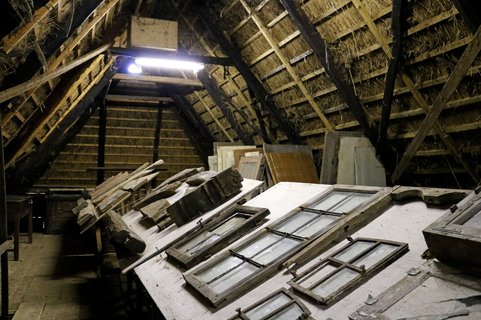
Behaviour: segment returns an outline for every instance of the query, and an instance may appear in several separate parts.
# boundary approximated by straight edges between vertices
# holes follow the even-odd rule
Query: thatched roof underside
[[[321,160],[325,133],[331,130],[362,130],[347,102],[279,0],[224,0],[205,2],[212,21],[235,45],[252,72],[260,81],[279,111],[293,126],[302,143],[310,146]],[[49,70],[59,68],[105,43],[115,40],[114,46],[124,46],[127,21],[139,2],[126,0],[94,1],[51,1],[35,1],[35,8],[28,7],[28,1],[19,1],[16,9],[10,6],[3,29],[3,50],[0,56],[0,83],[3,88],[8,88]],[[395,166],[418,133],[419,128],[464,51],[473,39],[473,33],[451,0],[421,0],[406,3],[401,65],[396,80],[387,140],[394,153]],[[336,62],[342,68],[341,79],[352,87],[372,124],[380,121],[386,73],[392,56],[391,0],[311,0],[295,2],[308,17],[326,43]],[[102,54],[81,66],[2,103],[2,130],[7,169],[17,176],[22,163],[45,144],[61,122],[80,105],[88,104],[87,112],[95,114],[91,102],[106,91],[96,93],[91,90],[113,75],[112,68],[117,67],[122,59],[108,54]],[[481,114],[479,106],[481,100],[480,83],[481,57],[478,55],[457,87],[433,128],[426,137],[397,182],[411,185],[472,187],[477,184],[479,173]],[[205,68],[220,90],[224,91],[231,101],[229,107],[241,129],[259,145],[266,141],[259,128],[266,126],[268,140],[272,143],[290,143],[273,114],[254,101],[247,82],[236,67],[209,65]],[[140,15],[179,21],[179,45],[191,54],[224,57],[226,53],[213,33],[207,29],[192,1],[168,0],[159,5],[154,1],[139,1]],[[181,92],[209,130],[215,141],[239,141],[238,132],[210,93],[201,87]],[[138,87],[117,81],[134,95],[149,95],[153,92],[166,97],[171,97],[171,88],[159,85],[154,88]],[[74,140],[90,137],[89,144],[96,145],[96,123],[89,120]],[[137,144],[138,131],[133,130],[108,134],[123,137],[125,144]],[[87,161],[94,162],[95,148],[74,151],[93,156]],[[175,72],[167,75],[196,79],[193,74]],[[48,174],[55,176],[53,166],[37,185],[43,185]],[[447,141],[455,145],[457,152],[446,146]],[[71,150],[67,148],[58,157],[65,157]],[[116,104],[115,108],[130,107],[128,101],[122,106]],[[136,153],[126,151],[125,160]],[[190,141],[183,140],[187,148],[192,148]],[[198,164],[202,161],[176,161]],[[169,108],[176,108],[175,103],[169,102]],[[64,131],[75,126],[72,122]],[[154,70],[153,74],[166,75]],[[159,151],[162,156],[162,142]]]

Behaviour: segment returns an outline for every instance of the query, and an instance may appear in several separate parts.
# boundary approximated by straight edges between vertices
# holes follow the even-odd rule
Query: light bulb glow
[[[128,66],[128,72],[134,74],[138,74],[142,73],[142,69],[140,65],[135,63],[133,63]]]
[[[135,61],[137,65],[144,66],[175,69],[184,70],[191,70],[195,73],[204,68],[203,64],[196,62],[178,60],[162,59],[152,58],[136,58]]]

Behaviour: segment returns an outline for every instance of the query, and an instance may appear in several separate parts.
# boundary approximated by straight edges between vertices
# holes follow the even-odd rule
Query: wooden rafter
[[[197,39],[202,45],[209,55],[215,56],[215,52],[210,47],[204,39],[204,37],[200,36],[198,32],[198,29],[194,27],[193,22],[186,18],[183,13],[178,7],[177,3],[171,1],[172,5],[177,9],[180,16],[191,31],[195,35]],[[234,90],[241,101],[245,109],[249,111],[251,119],[256,119],[256,115],[248,100],[247,100],[245,96],[240,89],[238,84],[233,79],[230,74],[227,74],[227,79],[224,83],[229,83]],[[259,122],[259,126],[261,126],[260,123],[265,120],[261,118],[257,118],[258,123]],[[263,141],[268,141],[267,136],[263,136]],[[272,133],[271,140],[277,141]],[[218,87],[222,89],[223,84],[220,84]],[[244,120],[249,123],[251,121]],[[213,72],[208,72],[211,74]]]
[[[4,52],[8,54],[14,49],[26,38],[37,28],[39,23],[47,17],[57,6],[62,0],[50,0],[47,4],[40,8],[33,14],[32,19],[24,24],[13,33],[3,38],[2,43],[2,48]]]
[[[244,0],[239,1],[247,12],[249,16],[254,22],[277,56],[281,61],[283,66],[285,67],[289,74],[312,108],[319,117],[324,125],[328,130],[332,130],[333,127],[320,108],[317,104],[312,96],[293,68],[290,62],[281,51],[275,40],[267,30],[263,23],[256,13],[249,6]]]
[[[380,45],[382,49],[390,60],[392,57],[392,53],[388,45],[388,42],[372,19],[367,11],[363,6],[360,0],[351,0],[354,5],[376,40]],[[442,142],[447,148],[452,156],[469,172],[472,179],[476,181],[476,175],[468,163],[464,159],[462,155],[459,151],[451,137],[445,132],[442,126],[435,122],[434,128]],[[404,71],[399,73],[402,80],[408,88],[417,103],[423,109],[426,114],[429,112],[429,106],[427,101],[422,95],[414,82]]]
[[[92,32],[94,26],[98,25],[110,10],[114,9],[122,0],[112,0],[107,2],[103,0],[85,21],[76,31],[72,33],[72,36],[61,45],[56,55],[48,60],[47,70],[53,71],[59,66],[66,63],[68,59],[72,59],[77,51],[76,49],[81,42]],[[4,124],[9,121],[15,115],[19,114],[19,111],[25,104],[39,90],[33,89],[27,92],[19,103],[10,103],[8,107],[8,111],[2,120]],[[54,83],[50,82],[47,91],[47,96],[53,89]]]
[[[196,1],[195,6],[202,21],[207,28],[214,36],[224,51],[233,61],[245,80],[253,91],[256,97],[269,112],[271,116],[275,119],[279,126],[280,130],[284,132],[291,143],[297,144],[302,143],[300,139],[291,123],[288,120],[282,113],[280,108],[270,99],[268,93],[262,84],[252,72],[243,59],[240,53],[231,42],[214,24],[211,16],[208,10],[200,3]]]
[[[42,116],[35,125],[35,127],[31,128],[26,135],[22,137],[21,143],[18,147],[12,146],[13,149],[7,162],[7,167],[11,166],[16,161],[18,157],[31,147],[31,143],[35,137],[43,143],[59,123],[68,115],[70,111],[75,109],[76,106],[83,98],[97,83],[109,69],[111,69],[114,60],[112,59],[100,69],[98,64],[103,60],[103,56],[99,56],[93,61],[89,67],[85,69],[76,81],[70,87],[64,95],[55,105],[50,108],[50,112]],[[50,127],[45,135],[40,137],[39,135],[46,125],[62,108],[64,110],[55,123]],[[92,81],[87,81],[88,85],[78,94],[78,87],[88,79],[91,72],[93,72],[95,68],[99,68],[98,73],[93,79]],[[74,94],[77,98],[71,99]]]
[[[21,194],[27,191],[31,187],[35,180],[43,174],[48,166],[48,163],[52,161],[60,151],[80,130],[90,117],[91,111],[88,110],[94,99],[108,83],[115,72],[114,70],[109,70],[96,85],[85,95],[80,103],[57,126],[53,128],[53,131],[45,142],[35,148],[34,152],[27,157],[22,158],[15,166],[8,169],[7,174],[7,182],[9,186],[9,191],[16,194]]]
[[[302,9],[297,6],[293,0],[281,0],[281,2],[289,13],[304,38],[310,45],[320,63],[323,65],[331,80],[335,85],[341,97],[347,104],[361,126],[365,135],[369,138],[374,147],[377,145],[377,131],[372,120],[364,109],[363,105],[356,95],[353,87],[345,82],[342,77],[343,72],[334,59],[325,41],[310,22],[309,19]]]
[[[230,124],[232,129],[236,132],[237,136],[241,139],[244,144],[248,145],[253,144],[253,140],[250,134],[247,133],[242,127],[240,121],[237,120],[232,112],[229,107],[229,104],[224,99],[223,95],[219,91],[221,90],[217,85],[214,80],[210,77],[206,71],[202,70],[198,72],[198,78],[203,84],[205,88],[221,110],[224,114]]]
[[[43,84],[71,70],[96,57],[97,57],[104,52],[109,48],[110,44],[106,44],[79,58],[72,61],[66,65],[58,68],[52,71],[49,71],[41,75],[13,87],[4,90],[0,92],[0,103],[22,94],[27,91],[34,89]]]
[[[481,25],[476,32],[472,41],[465,50],[452,71],[451,74],[433,103],[433,107],[429,111],[426,117],[420,126],[417,133],[408,146],[401,160],[392,175],[391,180],[396,181],[398,180],[421,145],[427,135],[436,122],[452,95],[481,50]]]

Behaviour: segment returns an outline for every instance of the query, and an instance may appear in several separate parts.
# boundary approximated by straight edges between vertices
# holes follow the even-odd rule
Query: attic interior
[[[481,216],[480,212],[481,94],[481,19],[476,0],[165,0],[10,0],[1,2],[0,49],[1,167],[0,187],[1,319],[386,319],[481,319]]]

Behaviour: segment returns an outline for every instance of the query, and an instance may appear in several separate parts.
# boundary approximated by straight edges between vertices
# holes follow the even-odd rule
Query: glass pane
[[[380,261],[398,249],[398,246],[391,245],[387,244],[380,244],[370,251],[367,254],[353,262],[353,264],[359,267],[364,264],[367,270],[369,268]]]
[[[298,245],[300,241],[288,238],[284,238],[272,246],[266,249],[253,257],[251,258],[256,262],[261,264],[266,265],[275,260]]]
[[[362,203],[366,202],[372,195],[373,194],[363,193],[355,193],[355,194],[333,208],[332,207],[331,211],[339,213],[346,213],[350,211]]]
[[[301,237],[308,238],[312,236],[316,233],[320,231],[329,224],[338,219],[339,217],[324,215],[320,215],[319,218],[311,222],[294,233],[296,235]]]
[[[220,235],[222,235],[230,231],[231,229],[244,222],[247,218],[246,216],[242,216],[237,214],[221,224],[214,228],[211,232]]]
[[[196,274],[199,279],[205,282],[209,282],[223,273],[243,263],[243,260],[234,256],[230,256],[224,259],[204,270]]]
[[[315,203],[309,206],[310,208],[319,210],[323,210],[327,211],[329,210],[347,197],[353,193],[351,192],[338,191],[334,191],[332,192]]]
[[[291,301],[291,300],[288,296],[281,292],[272,298],[251,310],[244,313],[252,320],[257,320],[262,318],[269,314],[275,310],[285,305]]]
[[[278,231],[288,233],[292,233],[306,223],[311,220],[314,219],[320,215],[318,214],[309,212],[301,211],[296,214],[284,222],[279,225],[275,226],[276,227],[272,228]]]
[[[191,256],[194,255],[201,250],[212,243],[213,243],[218,239],[221,237],[219,236],[211,233],[207,231],[205,231],[195,237],[181,246],[180,245],[179,250],[186,254]]]
[[[347,268],[343,268],[339,271],[311,290],[316,294],[320,296],[325,298],[339,290],[342,287],[357,277],[359,273],[351,269]]]
[[[241,216],[234,216],[216,227],[212,230],[206,230],[199,234],[195,237],[181,246],[180,245],[179,250],[189,255],[193,255],[210,244],[214,242],[218,239],[223,235],[227,233],[232,229],[246,220],[246,218]]]
[[[292,304],[292,305],[286,308],[286,309],[279,313],[278,313],[268,319],[285,320],[293,320],[297,319],[303,314],[303,310],[296,304]]]
[[[375,244],[375,242],[369,241],[357,241],[351,245],[347,248],[338,254],[334,256],[333,257],[338,260],[345,262],[347,262],[362,252]]]
[[[481,228],[481,211],[474,215],[463,224],[465,226],[467,226],[477,228]]]
[[[323,278],[333,271],[336,270],[336,267],[330,264],[326,263],[315,269],[310,273],[305,276],[298,281],[296,282],[301,285],[305,288],[309,288]]]
[[[269,232],[267,232],[253,242],[248,245],[239,251],[237,251],[238,253],[242,255],[250,258],[257,253],[264,250],[264,249],[273,244],[276,242],[280,241],[283,237]]]
[[[232,270],[228,273],[209,284],[209,286],[217,295],[227,290],[232,287],[237,286],[241,284],[245,278],[247,278],[259,269],[253,265],[246,262],[238,267]]]

